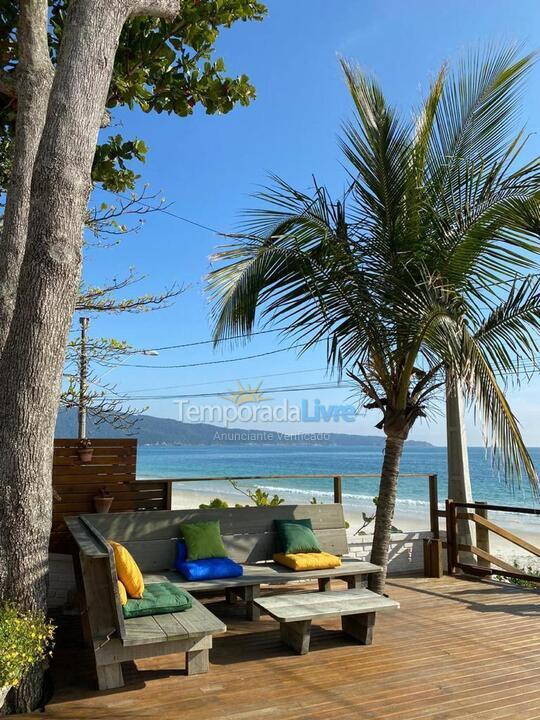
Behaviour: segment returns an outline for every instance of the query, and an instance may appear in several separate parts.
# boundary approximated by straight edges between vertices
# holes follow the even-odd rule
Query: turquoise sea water
[[[138,450],[138,477],[173,478],[221,477],[226,476],[324,474],[379,473],[382,461],[382,449],[356,449],[333,447],[260,447],[254,446],[230,447],[160,447],[140,446]],[[526,480],[522,480],[522,486],[512,490],[492,468],[483,448],[469,448],[469,460],[474,499],[499,504],[538,507]],[[306,498],[306,503],[314,494],[322,501],[332,497],[333,484],[331,477],[327,479],[291,478],[240,482],[244,486],[259,487],[281,494]],[[406,448],[401,467],[402,473],[436,473],[439,478],[439,497],[442,502],[447,495],[446,448]],[[405,512],[426,511],[428,503],[428,477],[402,477],[399,484],[398,505]],[[344,503],[365,507],[378,490],[378,477],[366,478],[343,478]],[[182,486],[187,489],[208,492],[218,496],[220,492],[231,491],[227,482],[195,482]],[[533,448],[530,454],[540,468],[540,448]]]

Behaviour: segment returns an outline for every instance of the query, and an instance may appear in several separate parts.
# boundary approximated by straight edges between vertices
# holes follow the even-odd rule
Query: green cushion
[[[311,527],[297,522],[284,522],[279,525],[278,533],[283,547],[282,552],[288,554],[300,553],[321,552],[321,547]]]
[[[190,561],[218,557],[227,557],[227,553],[223,544],[221,537],[219,521],[207,521],[209,522],[189,523],[184,523],[180,525],[180,532],[185,541],[187,549],[187,560]]]
[[[129,618],[152,615],[176,612],[180,612],[192,608],[192,600],[190,595],[172,583],[166,582],[146,584],[142,599],[128,599],[127,604],[123,606],[123,613],[125,618]]]
[[[274,519],[274,525],[276,530],[275,543],[275,553],[285,553],[284,546],[281,536],[281,526],[284,524],[297,524],[312,529],[312,524],[311,519],[307,518],[305,519]]]

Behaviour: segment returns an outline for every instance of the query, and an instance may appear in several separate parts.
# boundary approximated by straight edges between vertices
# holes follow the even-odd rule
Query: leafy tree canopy
[[[222,28],[230,28],[236,21],[261,20],[267,11],[264,5],[252,0],[183,0],[181,18],[174,21],[145,17],[134,18],[124,27],[116,57],[114,71],[106,107],[111,112],[120,107],[139,108],[145,112],[165,112],[183,117],[192,114],[196,105],[201,105],[207,114],[228,113],[238,103],[247,106],[256,94],[246,75],[227,76],[224,60],[216,56],[214,44]],[[4,190],[9,176],[10,151],[17,109],[16,84],[8,81],[16,78],[18,2],[7,0],[0,6],[0,64],[5,82],[0,83],[0,190]],[[93,171],[93,181],[105,189],[120,192],[134,188],[138,175],[128,164],[134,160],[144,161],[147,149],[143,141],[137,138],[126,140],[116,133],[104,139],[97,149]],[[52,62],[56,62],[69,0],[50,0],[50,25],[49,40]]]

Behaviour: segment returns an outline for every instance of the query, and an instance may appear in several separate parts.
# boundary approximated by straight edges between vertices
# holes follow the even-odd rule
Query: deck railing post
[[[490,544],[489,529],[480,524],[476,524],[476,543],[478,548],[490,554]],[[476,514],[487,520],[488,518],[488,509],[480,507],[488,503],[484,501],[480,501],[476,503],[477,507],[475,509]],[[491,568],[491,563],[484,558],[478,557],[477,560],[478,565],[484,567]]]
[[[342,504],[342,476],[334,476],[333,480],[334,486],[334,503],[338,504]]]
[[[446,499],[446,533],[448,572],[449,575],[453,575],[455,572],[458,554],[457,541],[457,528],[456,511],[454,501],[451,499]]]
[[[429,490],[430,512],[430,528],[433,539],[439,539],[440,535],[438,509],[438,478],[436,474],[429,474]]]
[[[165,483],[165,510],[172,510],[172,496],[173,482],[166,480]]]

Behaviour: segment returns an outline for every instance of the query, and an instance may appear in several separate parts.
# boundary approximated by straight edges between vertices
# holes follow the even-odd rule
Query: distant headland
[[[341,433],[323,432],[289,434],[271,430],[243,428],[230,428],[204,423],[187,423],[168,418],[160,418],[144,414],[134,417],[135,423],[129,430],[120,430],[105,422],[97,424],[88,417],[88,438],[123,437],[135,437],[141,445],[204,446],[227,445],[283,445],[361,447],[383,448],[385,438],[383,434],[375,435],[357,435]],[[55,430],[56,437],[77,437],[77,410],[73,409],[60,409]],[[406,444],[411,447],[428,448],[435,447],[428,442],[411,440]]]

